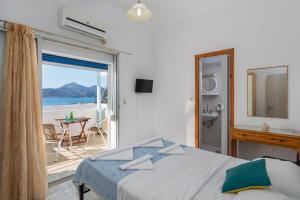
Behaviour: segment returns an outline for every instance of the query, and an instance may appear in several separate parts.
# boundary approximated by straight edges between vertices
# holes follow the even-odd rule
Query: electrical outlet
[[[190,95],[189,101],[190,99],[190,101],[194,101],[194,95]]]
[[[124,96],[122,99],[123,105],[126,105],[127,103],[126,98]]]

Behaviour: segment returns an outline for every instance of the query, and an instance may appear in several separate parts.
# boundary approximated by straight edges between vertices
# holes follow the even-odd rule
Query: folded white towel
[[[133,145],[135,148],[142,147],[151,147],[160,148],[164,147],[163,140],[162,142],[162,137],[152,137],[154,138],[147,139],[140,142],[136,143]]]
[[[153,169],[153,164],[151,160],[152,157],[153,159],[153,156],[149,154],[148,154],[144,156],[119,166],[120,169],[123,170],[133,169],[146,170]]]
[[[184,149],[180,146],[182,145],[176,144],[174,144],[172,145],[160,150],[160,151],[157,152],[161,154],[174,155],[182,155],[186,153]]]
[[[131,146],[126,146],[124,147],[107,151],[99,154],[95,156],[90,157],[91,160],[133,160],[133,147]]]

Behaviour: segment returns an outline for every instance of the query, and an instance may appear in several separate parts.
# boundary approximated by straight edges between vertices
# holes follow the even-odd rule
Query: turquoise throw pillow
[[[226,173],[226,179],[223,185],[222,190],[223,193],[235,193],[243,190],[265,188],[271,186],[271,183],[267,173],[265,159],[261,159],[263,160],[260,160],[249,162],[227,170]]]

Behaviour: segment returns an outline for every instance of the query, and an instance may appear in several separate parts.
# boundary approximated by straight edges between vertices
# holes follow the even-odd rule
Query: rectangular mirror
[[[255,69],[251,69],[247,71],[248,95],[247,101],[248,107],[248,116],[264,117],[279,118],[288,118],[288,66],[277,66],[275,67],[261,68]]]

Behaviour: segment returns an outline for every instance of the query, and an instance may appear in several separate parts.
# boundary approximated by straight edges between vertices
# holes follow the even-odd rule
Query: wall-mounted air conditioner
[[[60,11],[60,17],[59,15],[60,20],[60,24],[63,28],[67,28],[67,29],[76,31],[81,33],[86,34],[91,36],[105,41],[107,38],[107,33],[105,29],[104,30],[104,25],[99,24],[94,18],[90,16],[89,17],[87,13],[81,13],[75,10],[71,9],[67,7],[63,7]]]

